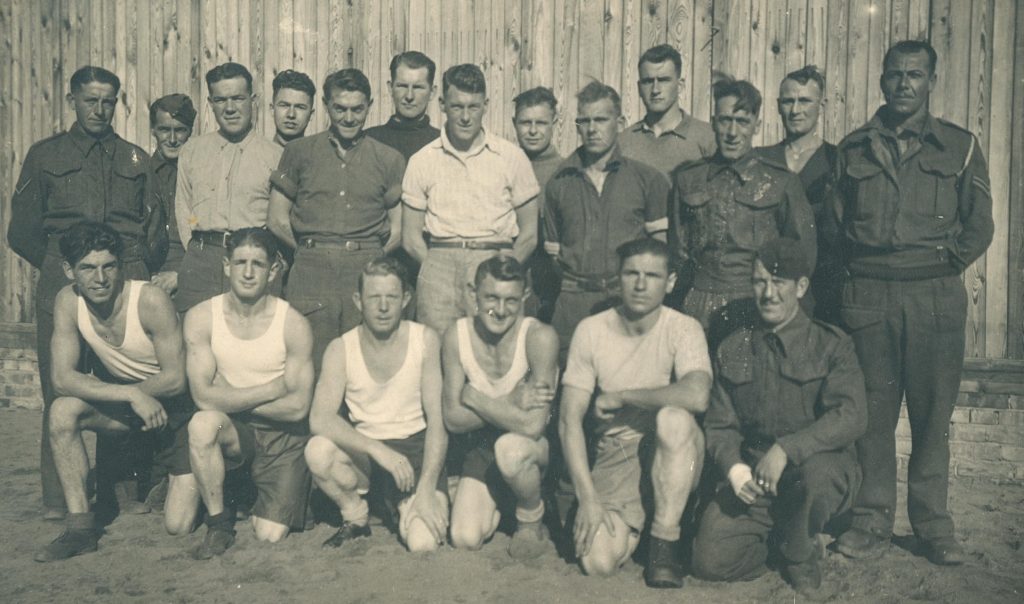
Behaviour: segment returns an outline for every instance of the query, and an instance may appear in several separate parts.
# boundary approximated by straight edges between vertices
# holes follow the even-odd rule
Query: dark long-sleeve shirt
[[[177,161],[169,161],[158,155],[154,155],[152,161],[157,193],[160,199],[166,218],[168,245],[166,257],[160,271],[177,271],[185,252],[182,244],[174,211],[175,207],[174,201],[177,176]]]
[[[775,442],[782,447],[791,463],[798,465],[818,452],[847,450],[854,456],[853,444],[866,430],[867,413],[864,380],[851,339],[838,328],[809,319],[801,310],[795,318],[776,332],[762,327],[739,330],[725,339],[716,353],[714,386],[704,425],[708,452],[725,475],[737,463],[754,464]]]
[[[35,143],[26,155],[12,201],[12,215],[7,242],[15,252],[36,267],[41,266],[46,253],[48,236],[61,234],[76,223],[87,220],[107,223],[126,239],[127,244],[138,243],[151,269],[162,260],[159,251],[166,248],[163,210],[155,190],[149,156],[140,148],[124,140],[111,130],[100,137],[92,137],[75,124],[70,130]]]
[[[429,116],[424,115],[420,119],[412,121],[403,121],[392,115],[386,123],[365,130],[366,135],[399,151],[407,161],[420,149],[440,136],[440,130],[430,124]]]

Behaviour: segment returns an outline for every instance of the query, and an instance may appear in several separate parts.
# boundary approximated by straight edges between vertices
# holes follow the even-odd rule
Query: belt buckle
[[[358,251],[360,248],[360,242],[348,240],[344,242],[344,249],[347,251]]]
[[[315,247],[315,241],[310,237],[305,237],[300,240],[301,245],[305,248],[310,249]]]
[[[228,240],[229,239],[231,235],[231,231],[230,231],[225,230],[222,234],[221,239],[221,243],[222,247],[226,249],[227,248]]]

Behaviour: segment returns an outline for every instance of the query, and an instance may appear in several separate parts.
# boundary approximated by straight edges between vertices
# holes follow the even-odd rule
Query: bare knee
[[[606,545],[600,547],[597,543],[593,543],[588,553],[580,558],[581,567],[583,568],[584,573],[590,576],[597,576],[606,577],[616,574],[623,554]]]
[[[304,451],[304,457],[311,472],[319,477],[326,476],[329,472],[334,456],[338,451],[337,447],[330,439],[320,436],[313,436],[308,442]]]
[[[453,521],[451,529],[451,539],[453,547],[460,549],[464,549],[474,551],[481,549],[486,537],[481,527],[472,525],[472,523]]]
[[[263,542],[276,543],[285,538],[289,533],[289,526],[253,516],[253,524],[255,535],[258,540]]]
[[[174,536],[182,536],[190,534],[193,530],[195,519],[195,514],[175,514],[170,510],[165,510],[164,527],[168,534]]]
[[[659,448],[678,449],[690,446],[699,446],[703,449],[703,435],[694,417],[686,410],[668,407],[664,407],[658,411],[656,418],[657,443]]]
[[[404,540],[409,551],[415,553],[434,552],[440,547],[438,541],[422,521],[416,519],[411,522]]]
[[[497,439],[494,445],[495,459],[500,472],[505,476],[516,476],[532,466],[537,465],[536,453],[538,445],[536,441],[515,433],[506,433]]]
[[[49,427],[51,435],[58,435],[72,433],[78,428],[79,419],[85,410],[86,404],[80,399],[72,397],[58,397],[52,404],[49,414]]]
[[[196,412],[189,422],[188,426],[189,442],[190,448],[204,448],[212,446],[216,444],[220,431],[228,420],[225,414],[217,411],[202,410]]]

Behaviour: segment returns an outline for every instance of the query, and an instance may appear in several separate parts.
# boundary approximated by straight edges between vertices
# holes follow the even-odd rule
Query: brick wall
[[[42,409],[42,402],[35,349],[35,337],[34,326],[14,323],[0,323],[0,408],[17,408]]]

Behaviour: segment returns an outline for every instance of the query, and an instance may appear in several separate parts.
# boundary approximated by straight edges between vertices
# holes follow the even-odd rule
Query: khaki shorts
[[[252,510],[253,515],[297,529],[304,528],[307,503],[311,487],[311,475],[305,461],[304,450],[309,437],[300,429],[277,429],[236,416],[231,416],[231,421],[238,434],[242,455],[240,459],[225,460],[227,470],[233,470],[248,464],[253,482],[257,490],[257,498]]]
[[[607,510],[617,512],[628,526],[637,531],[641,531],[644,527],[646,516],[643,504],[643,493],[650,490],[650,471],[654,448],[652,439],[641,435],[633,434],[627,437],[621,437],[602,435],[594,445],[594,460],[591,471],[592,480],[599,501]]]

